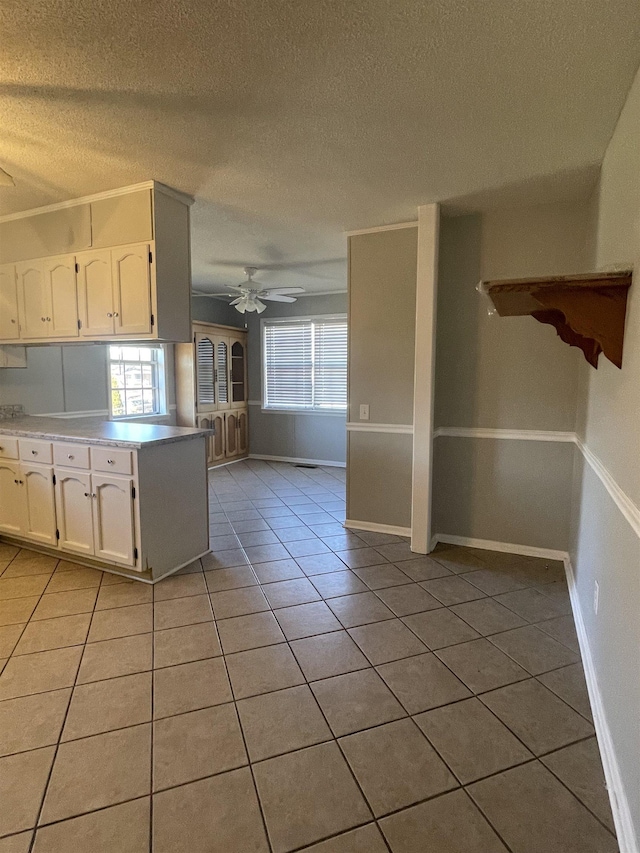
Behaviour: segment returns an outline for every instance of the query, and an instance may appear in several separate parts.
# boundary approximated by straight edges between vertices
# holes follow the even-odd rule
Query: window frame
[[[266,401],[267,396],[266,391],[267,374],[266,367],[266,344],[265,325],[301,323],[312,323],[326,321],[341,321],[348,324],[348,316],[345,312],[340,314],[308,315],[281,317],[260,317],[260,340],[261,396],[260,405],[262,413],[282,413],[300,415],[310,415],[324,417],[335,417],[346,418],[348,407],[348,393],[344,408],[334,410],[306,407],[267,406]],[[346,384],[348,391],[348,374]]]
[[[106,365],[108,408],[110,421],[119,421],[148,419],[166,416],[168,412],[167,399],[167,387],[166,366],[167,362],[165,345],[153,343],[149,345],[131,342],[119,341],[111,343],[106,346]],[[152,387],[156,390],[157,402],[157,410],[151,413],[144,413],[117,415],[113,413],[111,365],[118,363],[137,363],[126,359],[111,359],[111,347],[141,349],[148,349],[157,352],[156,359],[152,362],[145,360],[136,362],[142,364],[152,364],[156,373],[156,383]]]

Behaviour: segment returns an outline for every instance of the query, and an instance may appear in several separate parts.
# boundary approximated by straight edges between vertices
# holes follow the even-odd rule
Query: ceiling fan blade
[[[267,292],[271,293],[284,295],[287,294],[301,293],[305,292],[305,289],[301,287],[277,287],[273,288],[269,288]]]
[[[243,296],[241,296],[228,303],[232,306],[234,306],[241,302],[245,297]]]
[[[245,287],[237,286],[227,286],[227,289],[239,292],[243,292],[247,289]]]
[[[267,294],[260,294],[260,300],[288,303],[292,303],[297,300],[293,297],[285,296],[277,294],[272,294],[271,292]]]

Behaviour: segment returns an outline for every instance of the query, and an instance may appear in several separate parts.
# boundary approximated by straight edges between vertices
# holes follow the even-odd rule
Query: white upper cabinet
[[[114,335],[113,298],[111,280],[111,254],[109,250],[83,253],[78,256],[78,291],[80,330],[80,335],[85,338],[93,338],[105,336],[110,336]]]
[[[75,256],[71,255],[45,259],[44,264],[44,271],[46,295],[48,301],[47,314],[47,323],[49,336],[54,338],[67,337],[78,337],[78,306]]]
[[[28,261],[16,265],[16,271],[19,299],[19,303],[21,338],[35,339],[48,337],[47,309],[48,309],[43,261]]]
[[[68,342],[94,340],[149,340],[175,342],[191,340],[191,284],[189,206],[192,200],[154,181],[141,185],[0,218],[0,281],[0,344],[11,342]]]
[[[149,244],[143,244],[111,251],[112,260],[111,264],[114,307],[115,335],[148,335],[151,331],[150,248]]]
[[[20,334],[17,289],[16,272],[14,264],[0,266],[0,339],[9,341],[18,339]]]

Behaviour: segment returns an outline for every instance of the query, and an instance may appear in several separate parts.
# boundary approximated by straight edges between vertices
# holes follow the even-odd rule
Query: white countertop
[[[209,434],[209,430],[130,421],[106,421],[101,418],[90,417],[73,419],[31,416],[0,420],[0,435],[4,435],[99,445],[127,447],[138,449],[148,446],[193,439]]]

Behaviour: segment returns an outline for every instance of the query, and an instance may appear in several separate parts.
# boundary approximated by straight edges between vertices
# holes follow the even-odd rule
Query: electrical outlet
[[[369,404],[361,404],[359,409],[360,413],[360,420],[369,421]]]
[[[593,602],[594,614],[597,615],[599,606],[599,583],[595,580],[594,587],[594,595]]]

